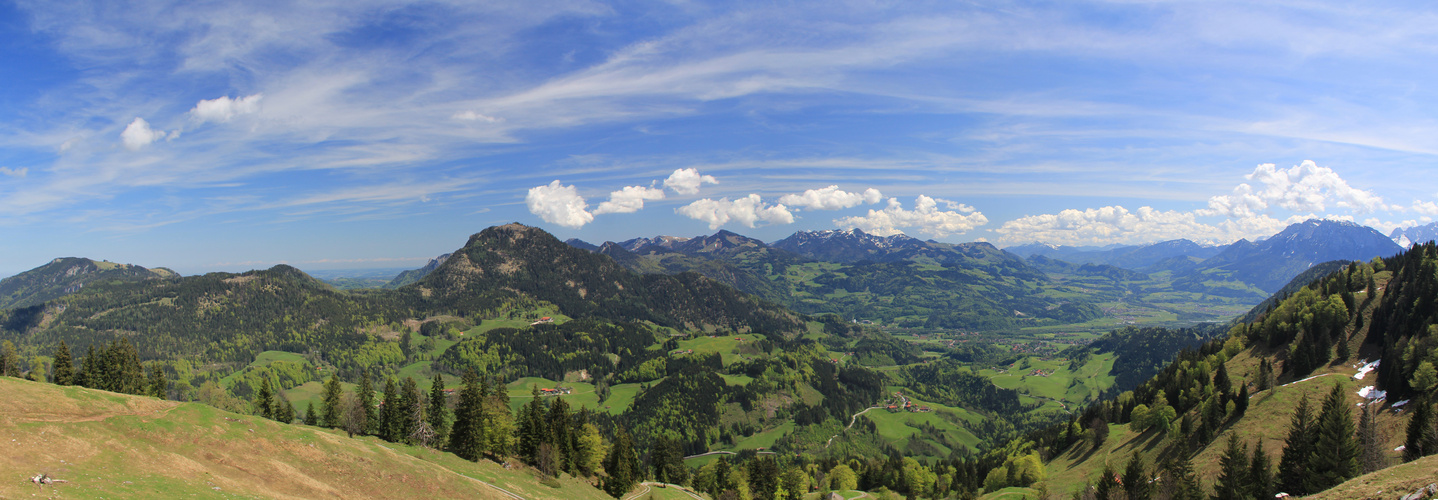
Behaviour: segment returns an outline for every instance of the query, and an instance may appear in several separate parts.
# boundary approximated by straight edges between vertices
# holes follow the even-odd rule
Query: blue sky
[[[1293,220],[1316,216],[1354,220],[1388,231],[1438,218],[1438,12],[1431,3],[1213,2],[471,2],[403,4],[380,2],[20,2],[0,4],[0,276],[22,271],[61,256],[83,256],[194,273],[292,264],[302,268],[411,267],[462,245],[469,233],[513,220],[594,242],[664,234],[691,236],[726,229],[771,241],[799,230],[849,228],[949,241],[1080,244],[1143,243],[1183,237],[1217,243],[1272,234]]]

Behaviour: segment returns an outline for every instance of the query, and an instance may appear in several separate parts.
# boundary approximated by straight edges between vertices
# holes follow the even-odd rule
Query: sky
[[[283,262],[305,269],[416,267],[486,227],[515,221],[595,243],[658,235],[696,236],[724,229],[772,242],[800,230],[858,229],[948,242],[987,241],[1001,247],[1037,242],[1075,245],[1140,244],[1180,238],[1216,244],[1267,236],[1309,216],[1353,220],[1384,231],[1433,222],[1438,212],[1438,9],[1431,2],[1179,1],[946,2],[544,1],[506,2],[53,2],[0,0],[0,277],[71,255],[173,269],[186,274],[266,268]]]

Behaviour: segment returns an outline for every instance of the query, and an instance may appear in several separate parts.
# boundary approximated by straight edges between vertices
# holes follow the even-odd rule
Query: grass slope
[[[275,422],[226,412],[201,404],[171,402],[75,387],[63,387],[0,376],[0,437],[7,441],[6,453],[0,455],[0,498],[60,495],[67,498],[321,498],[486,498],[503,500],[509,497],[477,480],[494,483],[525,498],[563,498],[569,500],[602,500],[608,495],[575,479],[564,479],[558,488],[542,485],[533,475],[521,470],[508,470],[492,462],[471,463],[447,453],[377,441],[372,438],[349,439],[341,432]],[[69,482],[38,490],[27,479],[39,472]]]

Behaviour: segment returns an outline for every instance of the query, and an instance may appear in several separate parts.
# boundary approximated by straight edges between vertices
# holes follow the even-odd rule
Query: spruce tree
[[[376,410],[375,391],[373,385],[372,374],[368,367],[361,368],[361,377],[358,396],[363,407],[365,427],[363,432],[372,435],[377,434],[378,422],[378,416]]]
[[[81,363],[81,368],[76,377],[75,384],[89,388],[98,388],[98,369],[96,365],[98,361],[94,347],[91,345],[87,347],[87,352]]]
[[[323,408],[322,407],[321,423],[324,427],[333,428],[338,428],[344,410],[342,398],[342,387],[337,374],[331,376],[325,384],[322,402]]]
[[[1433,423],[1431,405],[1423,398],[1419,398],[1410,402],[1413,409],[1407,425],[1403,457],[1406,463],[1435,453],[1432,436]]]
[[[532,388],[532,400],[518,410],[519,414],[517,418],[519,426],[519,447],[518,452],[521,458],[527,463],[534,464],[538,456],[539,445],[549,441],[549,433],[544,402],[541,398],[538,387],[536,384]]]
[[[1227,446],[1220,460],[1220,470],[1219,475],[1215,482],[1213,500],[1244,500],[1252,488],[1248,475],[1249,463],[1246,445],[1241,445],[1236,432],[1229,432]]]
[[[281,391],[276,391],[277,402],[276,400],[276,420],[283,423],[289,424],[294,421],[296,414],[294,406],[281,389]]]
[[[159,362],[152,362],[150,370],[150,375],[146,387],[146,391],[150,396],[161,399],[167,399],[168,391],[168,383],[165,377],[164,371]]]
[[[546,425],[549,430],[548,442],[553,446],[556,453],[558,468],[572,475],[576,473],[574,458],[572,421],[568,405],[562,397],[556,397],[550,406]]]
[[[412,445],[417,444],[411,437],[424,423],[422,418],[422,394],[412,377],[406,377],[400,389],[400,405],[396,408],[397,414],[398,440]],[[415,411],[418,406],[419,412]]]
[[[1096,497],[1100,499],[1108,499],[1113,498],[1115,492],[1121,491],[1121,487],[1115,477],[1116,473],[1109,464],[1106,463],[1095,486],[1096,492]]]
[[[306,425],[314,426],[318,425],[319,418],[315,411],[314,402],[309,401],[306,413],[303,419],[303,423]]]
[[[1254,448],[1248,471],[1248,478],[1250,486],[1250,496],[1255,499],[1272,499],[1276,493],[1274,489],[1274,480],[1271,462],[1263,448],[1263,441],[1260,437]]]
[[[1313,426],[1308,399],[1306,395],[1299,403],[1292,417],[1278,469],[1278,475],[1281,481],[1282,491],[1294,496],[1302,496],[1311,492],[1307,485],[1309,456],[1313,447]]]
[[[1234,415],[1230,418],[1236,420],[1245,414],[1249,404],[1249,396],[1248,385],[1245,383],[1240,384],[1240,389],[1233,401],[1235,405]]]
[[[1127,499],[1134,500],[1148,499],[1151,495],[1151,489],[1148,472],[1145,467],[1140,453],[1132,454],[1123,474],[1123,485]]]
[[[74,376],[74,366],[69,349],[66,343],[62,340],[56,350],[52,364],[54,373],[53,380],[55,384],[65,386],[72,385],[75,383]]]
[[[449,429],[449,411],[443,376],[437,372],[433,378],[429,401],[429,407],[427,416],[429,425],[434,431],[436,441],[442,443],[447,442]]]
[[[268,376],[263,376],[260,387],[255,397],[254,404],[257,414],[267,419],[272,419],[275,417],[272,387]]]
[[[1341,385],[1336,383],[1325,401],[1322,410],[1315,424],[1315,442],[1309,465],[1309,475],[1315,492],[1330,488],[1358,475],[1360,450],[1355,438],[1355,428],[1352,415]]]
[[[398,387],[393,378],[389,376],[386,380],[382,403],[382,409],[380,413],[380,422],[378,428],[378,436],[385,441],[396,442],[400,440],[402,423],[401,416],[403,410]]]
[[[641,478],[642,471],[632,438],[621,425],[617,432],[614,444],[604,462],[604,467],[608,475],[603,482],[603,487],[605,491],[615,498],[621,498],[635,486]]]
[[[1213,382],[1215,387],[1215,391],[1224,395],[1228,395],[1232,394],[1232,386],[1226,367],[1226,363],[1218,363]]]
[[[472,461],[478,461],[483,451],[484,437],[481,421],[484,401],[479,375],[472,369],[466,371],[462,381],[464,385],[460,392],[454,413],[455,417],[449,437],[449,450],[462,458]]]

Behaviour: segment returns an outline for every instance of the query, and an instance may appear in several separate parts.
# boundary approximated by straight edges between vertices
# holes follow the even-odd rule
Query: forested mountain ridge
[[[1050,282],[1047,275],[1013,255],[986,243],[943,244],[899,236],[879,238],[856,231],[821,233],[798,232],[789,241],[820,239],[839,240],[874,247],[868,258],[849,262],[815,260],[724,230],[710,236],[687,238],[660,237],[647,240],[632,252],[623,244],[606,243],[597,250],[630,269],[645,274],[696,272],[744,291],[806,314],[836,313],[848,318],[906,327],[983,329],[987,330],[1011,328],[1021,324],[1079,322],[1102,316],[1098,308],[1085,301],[1044,296],[1042,288]]]
[[[517,293],[554,304],[569,317],[599,317],[629,321],[652,321],[660,325],[696,329],[724,328],[742,332],[753,331],[770,335],[796,332],[804,328],[798,317],[777,306],[763,303],[699,274],[640,275],[625,268],[609,257],[572,247],[540,229],[516,224],[492,227],[473,235],[466,245],[415,284],[399,289],[406,293],[417,293],[422,301],[441,309],[478,310],[494,308],[496,294]]]
[[[97,281],[130,281],[177,278],[178,274],[166,268],[148,269],[140,266],[113,263],[106,261],[96,261],[85,258],[68,257],[55,259],[44,265],[16,275],[0,280],[0,309],[32,306],[66,295],[80,291],[89,283]]]
[[[1297,495],[1317,493],[1367,472],[1438,453],[1437,428],[1431,418],[1438,382],[1438,348],[1438,247],[1429,243],[1400,254],[1363,263],[1354,262],[1307,283],[1248,321],[1233,325],[1226,336],[1180,355],[1157,375],[1128,392],[1088,408],[1070,422],[1009,444],[1010,455],[1024,449],[1036,450],[1049,461],[1047,487],[1052,491],[1100,496],[1124,488],[1128,498],[1182,498],[1211,489],[1218,498],[1269,497],[1281,491]],[[1131,477],[1162,476],[1162,487],[1130,489]],[[1248,452],[1261,444],[1262,453]]]

